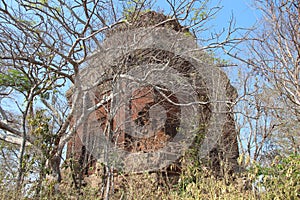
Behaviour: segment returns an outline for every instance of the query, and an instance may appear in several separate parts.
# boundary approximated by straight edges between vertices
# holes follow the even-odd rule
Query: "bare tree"
[[[67,141],[66,136],[70,137],[73,133],[67,131],[72,113],[72,109],[66,109],[67,104],[63,97],[65,88],[73,82],[79,70],[79,67],[89,53],[97,47],[97,41],[101,41],[101,36],[96,35],[104,30],[110,27],[103,23],[103,17],[98,10],[103,10],[102,14],[105,15],[105,9],[110,8],[111,3],[103,4],[97,1],[70,4],[63,1],[50,2],[44,1],[16,1],[8,3],[1,0],[0,14],[1,22],[1,62],[4,70],[1,71],[1,85],[8,93],[3,95],[2,102],[7,102],[1,106],[1,114],[2,118],[0,126],[3,131],[0,138],[5,141],[12,142],[20,145],[19,158],[19,169],[17,182],[20,187],[24,179],[24,157],[26,149],[26,143],[35,146],[37,151],[42,151],[39,145],[36,144],[39,139],[34,133],[37,127],[32,126],[30,120],[35,120],[38,110],[42,109],[46,109],[46,113],[50,118],[51,127],[47,130],[55,140],[50,143],[50,151],[46,157],[47,161],[58,181],[60,180],[59,166],[61,155],[64,145]],[[64,135],[65,139],[61,139]]]
[[[276,0],[269,0],[265,1],[255,0],[254,5],[261,14],[261,18],[255,30],[248,32],[247,39],[242,44],[245,50],[238,52],[236,48],[226,52],[231,56],[237,59],[246,65],[246,67],[243,73],[247,74],[244,78],[245,82],[241,87],[242,96],[241,101],[244,106],[239,112],[242,113],[241,118],[245,123],[244,132],[248,140],[246,150],[250,156],[256,160],[260,157],[262,159],[267,157],[271,159],[280,154],[299,153],[299,134],[295,130],[299,121],[299,92],[300,34],[299,24],[300,16],[300,1]]]
[[[26,167],[24,163],[32,150],[41,156],[41,169],[48,165],[58,182],[61,178],[60,171],[60,163],[65,145],[74,135],[78,127],[73,125],[80,125],[91,112],[110,102],[114,95],[101,100],[87,109],[87,116],[83,116],[74,124],[72,120],[78,109],[75,104],[69,105],[65,97],[65,91],[73,84],[77,86],[81,71],[86,65],[86,59],[92,57],[94,52],[101,52],[102,44],[106,36],[113,34],[120,27],[126,27],[130,29],[140,27],[138,17],[148,9],[156,9],[155,1],[131,1],[118,3],[114,1],[84,1],[80,2],[27,0],[23,1],[16,0],[9,2],[2,0],[0,6],[0,42],[0,61],[3,68],[0,75],[1,101],[0,111],[1,115],[0,128],[0,139],[6,142],[19,145],[18,157],[18,170],[17,183],[19,188],[23,188],[23,182],[26,178]],[[195,37],[202,47],[196,51],[214,49],[235,44],[239,40],[230,38],[236,30],[231,23],[226,32],[211,34],[212,38],[202,38],[199,34],[209,30],[205,28],[205,24],[216,14],[220,7],[207,8],[208,2],[192,0],[194,1],[166,1],[169,6],[166,12],[169,17],[156,24],[148,24],[147,26],[159,27],[176,22],[181,22],[185,25],[176,27],[183,30],[178,30]],[[74,94],[72,102],[85,102],[81,95]],[[171,103],[175,103],[164,94],[160,94]],[[214,63],[213,58],[207,57],[207,62]],[[40,171],[41,181],[45,177],[45,173]],[[103,83],[106,79],[106,73],[101,76]],[[118,69],[116,74],[120,75],[123,69]],[[156,91],[163,91],[162,87]],[[113,66],[108,70],[114,70]]]

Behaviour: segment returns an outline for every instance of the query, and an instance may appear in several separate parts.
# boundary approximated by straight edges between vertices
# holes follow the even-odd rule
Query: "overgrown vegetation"
[[[120,176],[122,179],[121,184],[116,186],[114,193],[110,199],[170,199],[174,200],[199,199],[225,199],[229,200],[234,199],[296,199],[300,198],[300,157],[293,155],[283,158],[276,158],[270,166],[261,166],[257,164],[250,168],[240,173],[234,174],[229,180],[221,177],[217,178],[213,175],[213,172],[206,168],[201,168],[193,166],[187,166],[176,185],[169,184],[171,180],[161,174],[154,174],[144,173],[146,174]],[[55,192],[55,183],[48,180],[44,182],[40,199],[101,199],[100,190],[96,183],[100,179],[95,175],[91,175],[88,182],[89,184],[79,192],[72,187],[71,179],[66,172],[64,181],[60,186],[59,193]],[[29,199],[25,197],[20,198],[14,190],[12,190],[10,184],[5,181],[7,180],[1,173],[1,186],[0,199]]]
[[[206,25],[217,16],[220,5],[212,5],[210,0],[198,0],[166,1],[162,10],[155,0],[102,1],[23,0],[0,0],[0,162],[0,199],[151,199],[292,199],[300,199],[300,137],[299,133],[300,105],[299,79],[300,75],[300,0],[253,0],[262,17],[256,27],[242,29],[235,27],[233,18],[222,32],[214,32]],[[109,35],[117,31],[147,26],[170,28],[196,40],[200,51],[209,56],[203,63],[215,63],[220,67],[229,67],[229,76],[235,84],[239,96],[225,103],[236,107],[229,111],[234,114],[240,149],[239,168],[233,173],[217,174],[200,160],[195,152],[186,160],[182,160],[180,176],[174,176],[163,171],[155,173],[124,174],[115,171],[114,166],[84,162],[93,157],[84,149],[79,161],[71,156],[66,160],[66,145],[74,137],[78,127],[74,123],[75,108],[65,94],[70,86],[76,84],[86,60],[96,51],[101,51],[101,45]],[[231,65],[238,65],[239,69],[236,77],[231,77]],[[116,66],[112,66],[108,73],[122,74],[122,70]],[[153,14],[159,21],[149,20],[144,13]],[[216,57],[222,51],[231,58]],[[111,123],[107,123],[108,134],[112,134]],[[164,63],[156,60],[158,57],[151,55],[151,59],[158,63]],[[210,103],[208,98],[203,98],[204,104]],[[226,173],[225,162],[220,164]],[[133,60],[127,59],[122,64],[127,64]],[[81,103],[82,98],[73,100]],[[102,73],[104,80],[107,74]],[[109,98],[104,98],[106,104]]]

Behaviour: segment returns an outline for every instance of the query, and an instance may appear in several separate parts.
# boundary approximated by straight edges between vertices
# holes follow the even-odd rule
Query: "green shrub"
[[[250,171],[257,177],[262,177],[262,180],[259,181],[256,186],[260,191],[260,195],[265,199],[300,199],[300,155],[291,155],[290,156],[281,158],[277,157],[273,160],[272,164],[268,167],[264,167],[260,165],[255,165]]]

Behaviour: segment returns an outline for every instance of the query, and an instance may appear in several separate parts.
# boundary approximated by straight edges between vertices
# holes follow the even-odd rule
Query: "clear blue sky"
[[[220,26],[220,25],[228,23],[229,20],[232,13],[233,13],[237,20],[237,25],[250,25],[254,23],[255,23],[257,17],[254,10],[252,5],[254,0],[210,0],[209,4],[211,8],[212,7],[218,5],[219,2],[222,7],[223,5],[223,9],[218,13],[216,20],[217,20],[217,25]],[[157,4],[159,8],[165,10],[163,11],[169,10],[169,4],[164,0],[157,0]]]
[[[260,12],[254,8],[254,0],[212,0],[211,5],[216,5],[219,1],[222,8],[219,12],[216,17],[211,23],[215,30],[221,30],[224,28],[228,28],[229,22],[232,15],[236,21],[235,28],[249,28],[258,24],[256,24],[260,17]],[[238,71],[242,68],[242,64],[228,56],[222,57],[226,60],[232,60],[233,63],[238,64],[238,67],[224,68],[225,71],[228,75],[231,80],[231,82],[234,86],[235,82],[239,83],[238,76]],[[234,36],[240,37],[240,35],[236,35]]]
[[[233,13],[234,16],[236,20],[236,23],[237,27],[248,27],[254,24],[258,18],[259,16],[258,12],[254,10],[253,5],[253,0],[222,0],[220,4],[224,7],[223,8],[218,14],[217,18],[216,19],[218,25],[222,25],[222,24],[226,25],[228,22],[232,13]],[[213,4],[215,4],[220,1],[218,0],[212,0]]]

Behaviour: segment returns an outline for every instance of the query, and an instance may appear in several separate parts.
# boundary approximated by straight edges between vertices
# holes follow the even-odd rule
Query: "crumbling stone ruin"
[[[131,18],[128,22],[115,27],[106,34],[108,38],[103,42],[108,46],[116,47],[117,39],[120,33],[127,37],[127,33],[136,29],[148,31],[149,29],[154,30],[153,36],[142,41],[144,48],[137,48],[118,57],[117,66],[112,64],[104,74],[105,79],[97,87],[92,89],[94,95],[91,100],[95,105],[112,93],[113,75],[124,73],[140,66],[151,65],[163,65],[167,63],[173,69],[189,81],[201,102],[207,102],[198,105],[199,113],[197,134],[189,148],[201,151],[200,147],[210,131],[219,136],[208,151],[207,156],[201,157],[199,151],[197,159],[202,159],[218,175],[225,173],[231,173],[237,169],[237,159],[239,155],[236,130],[230,102],[234,101],[236,97],[236,91],[230,84],[229,80],[224,72],[213,65],[209,56],[202,52],[190,53],[199,60],[197,62],[179,55],[170,47],[170,51],[155,47],[161,43],[157,42],[154,46],[147,46],[147,40],[155,40],[157,35],[169,35],[165,40],[172,41],[172,37],[164,30],[169,29],[172,35],[181,34],[181,38],[193,36],[188,29],[180,25],[177,20],[172,20],[163,14],[150,11]],[[108,121],[111,129],[116,131],[111,135],[106,135],[109,140],[119,148],[130,153],[150,154],[161,149],[176,136],[180,127],[182,113],[179,100],[174,92],[166,90],[158,90],[155,85],[144,85],[130,92],[131,100],[129,105],[121,105],[116,114],[110,118],[111,106],[109,101],[98,108],[95,112],[90,115],[89,120],[93,121],[94,127],[107,131]],[[87,142],[91,137],[86,129],[78,129],[75,136],[69,141],[67,149],[67,158],[72,158],[75,170],[82,176],[87,176],[95,172],[100,159],[98,155],[93,154]],[[128,132],[121,123],[130,119],[137,126],[147,130],[147,137],[141,137]],[[149,110],[155,106],[166,111],[164,120],[156,120],[154,129]],[[158,170],[166,171],[170,174],[179,174],[181,169],[180,157],[184,155],[179,155],[177,160],[172,163],[173,167],[166,166]],[[82,73],[90,73],[84,69]],[[129,35],[126,42],[131,40]],[[190,48],[188,44],[183,48]],[[69,100],[73,94],[69,93]],[[131,112],[127,112],[129,106]],[[106,63],[97,63],[101,65]],[[205,74],[207,70],[207,78]]]

